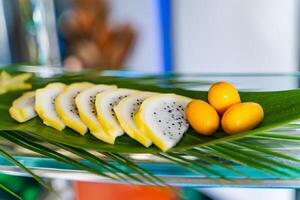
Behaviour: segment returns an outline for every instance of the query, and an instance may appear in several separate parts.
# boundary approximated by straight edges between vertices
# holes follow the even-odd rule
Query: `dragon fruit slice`
[[[34,108],[35,100],[35,91],[30,91],[32,92],[27,92],[17,99],[13,101],[13,103],[9,110],[10,116],[14,119],[19,122],[25,122],[35,117],[36,115]]]
[[[57,96],[65,89],[66,85],[62,83],[50,83],[52,84],[48,84],[45,88],[43,88],[36,90],[35,103],[35,110],[38,115],[43,121],[43,123],[60,131],[64,129],[65,128],[65,124],[63,122],[59,117],[56,111],[54,104],[54,102]]]
[[[95,102],[96,107],[97,117],[99,121],[104,128],[104,129],[111,137],[115,139],[117,137],[124,134],[124,131],[120,125],[115,115],[113,108],[116,105],[124,98],[133,93],[137,91],[136,90],[124,89],[115,89],[113,90],[109,90],[101,93],[96,96],[96,104]]]
[[[138,92],[133,94],[132,94],[125,98],[120,101],[118,105],[114,107],[114,110],[117,118],[121,126],[126,133],[132,138],[140,143],[146,147],[149,147],[152,143],[151,139],[140,130],[139,129],[135,123],[133,119],[134,116],[139,109],[140,106],[144,100],[154,95],[156,93],[144,92]]]
[[[176,145],[182,137],[185,132],[187,131],[189,126],[186,120],[185,113],[185,107],[192,99],[185,97],[173,94],[160,94],[149,98],[144,101],[140,107],[139,111],[137,113],[134,117],[134,121],[140,128],[152,141],[155,145],[163,151],[166,151]]]
[[[87,132],[87,127],[81,120],[79,116],[78,110],[75,103],[75,99],[76,97],[80,92],[93,86],[93,84],[86,82],[83,82],[79,83],[74,83],[70,85],[61,93],[58,96],[55,100],[55,107],[59,117],[60,117],[64,124],[74,130],[83,135]]]
[[[113,144],[114,143],[114,139],[107,134],[100,123],[97,118],[95,105],[96,95],[108,90],[114,89],[118,88],[116,86],[112,85],[95,85],[83,91],[78,95],[77,96],[75,100],[77,108],[78,108],[79,115],[82,121],[89,129],[91,133],[92,134],[97,138],[107,143]]]

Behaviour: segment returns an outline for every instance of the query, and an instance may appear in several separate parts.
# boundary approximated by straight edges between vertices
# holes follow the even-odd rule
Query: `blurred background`
[[[300,6],[298,0],[253,0],[249,1],[229,0],[87,0],[0,0],[0,65],[17,64],[62,67],[72,70],[79,70],[87,68],[92,68],[116,70],[131,70],[161,73],[166,72],[204,73],[209,72],[219,73],[242,72],[294,72],[299,71],[299,35]],[[260,199],[284,200],[297,199],[297,192],[293,190],[249,189],[182,189],[193,199],[204,199],[237,200]],[[125,189],[119,189],[115,186],[93,185],[97,188],[92,192],[86,189],[92,187],[91,183],[87,186],[83,183],[73,183],[57,180],[52,183],[60,190],[65,199],[88,199],[87,195],[96,191],[109,191],[113,193],[120,192],[122,199],[126,199]],[[54,199],[54,197],[41,196],[38,189],[32,189],[33,193],[28,199]],[[158,193],[161,199],[175,199],[171,195]],[[155,192],[148,188],[148,193],[144,192],[151,200]],[[6,176],[0,176],[0,181],[12,179]],[[134,199],[135,194],[127,194],[128,199]],[[39,188],[33,182],[30,188]],[[117,199],[117,197],[107,196],[106,199]],[[18,189],[26,192],[21,184]],[[28,179],[23,182],[28,186]],[[138,199],[148,199],[143,197]],[[6,197],[1,199],[10,199]]]
[[[223,1],[219,0],[142,0],[60,0],[0,0],[0,23],[1,27],[0,36],[0,64],[19,63],[59,66],[64,66],[75,69],[86,68],[122,69],[157,72],[169,71],[188,72],[287,72],[298,71],[299,61],[299,2],[295,0],[253,0],[249,2],[234,0]]]

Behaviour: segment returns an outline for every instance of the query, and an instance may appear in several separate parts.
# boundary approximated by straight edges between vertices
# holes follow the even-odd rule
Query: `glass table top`
[[[151,155],[145,154],[129,154],[128,157],[146,169],[165,180],[168,184],[179,186],[202,187],[221,187],[225,186],[238,187],[295,188],[300,188],[300,177],[291,179],[283,177],[279,179],[268,176],[254,169],[239,165],[231,166],[236,170],[242,172],[250,178],[245,178],[227,171],[223,171],[229,178],[223,179],[212,177],[209,178],[195,174],[179,166],[164,160],[158,159]],[[159,75],[162,80],[167,80],[171,75],[177,86],[187,89],[200,90],[207,90],[211,82],[218,81],[228,81],[234,84],[239,90],[246,91],[261,91],[284,90],[299,88],[300,78],[300,74],[296,73],[256,74],[231,74],[161,74]],[[49,178],[58,178],[70,180],[98,181],[105,182],[113,182],[112,180],[85,172],[81,171],[55,160],[36,155],[24,149],[2,143],[1,145],[7,146],[16,157],[20,161],[26,166],[30,168],[37,174],[42,177]],[[284,141],[266,141],[262,138],[256,137],[252,137],[248,142],[254,142],[258,145],[268,145],[268,147],[279,152],[284,151],[295,157],[300,157],[300,148],[299,143]],[[39,76],[47,77],[64,72],[58,68],[37,67],[33,67],[23,66],[22,70],[36,73]],[[4,173],[23,176],[27,176],[23,171],[13,165],[0,156],[0,171]],[[123,71],[96,71],[103,76],[111,76],[134,77],[149,76],[154,74],[137,72]],[[294,127],[284,128],[284,131],[290,134],[300,134],[300,130]],[[217,171],[226,170],[220,167],[210,165],[208,167]],[[111,162],[115,165],[119,164]]]

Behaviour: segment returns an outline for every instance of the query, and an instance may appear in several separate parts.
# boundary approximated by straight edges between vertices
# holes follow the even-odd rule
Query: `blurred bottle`
[[[53,2],[53,0],[12,0],[8,1],[3,1],[6,19],[6,23],[8,28],[9,41],[11,50],[12,63],[23,63],[31,65],[37,65],[60,66],[60,58],[56,27],[55,18],[55,12]]]

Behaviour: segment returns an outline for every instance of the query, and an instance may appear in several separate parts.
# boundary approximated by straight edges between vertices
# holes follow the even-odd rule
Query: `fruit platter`
[[[0,169],[2,173],[32,176],[47,188],[51,189],[42,178],[63,178],[73,180],[86,180],[171,186],[175,185],[186,186],[211,186],[230,185],[264,187],[292,187],[296,188],[300,186],[300,151],[299,147],[300,137],[300,105],[299,74],[157,74],[123,71],[91,71],[73,72],[65,71],[59,68],[30,66],[8,66],[1,69],[0,84],[0,111],[1,115],[0,132]]]

